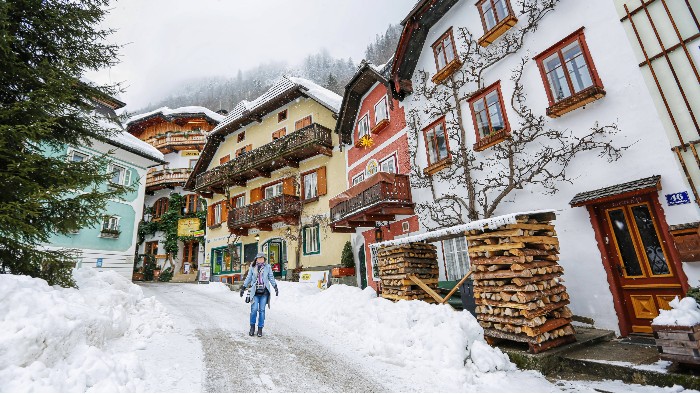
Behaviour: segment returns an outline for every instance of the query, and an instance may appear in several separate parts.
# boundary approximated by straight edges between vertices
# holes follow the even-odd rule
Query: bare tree
[[[522,81],[524,69],[532,64],[524,54],[513,69],[511,77],[514,87],[509,103],[517,119],[510,118],[511,130],[505,140],[478,154],[467,143],[467,124],[472,125],[471,118],[462,109],[463,102],[484,90],[484,72],[504,59],[521,51],[527,37],[536,30],[544,17],[555,9],[560,0],[520,0],[517,5],[520,12],[520,27],[512,29],[486,48],[480,46],[469,28],[459,28],[456,40],[461,45],[460,58],[462,66],[443,82],[434,85],[426,71],[419,69],[412,99],[419,104],[408,111],[409,149],[412,160],[411,181],[413,187],[430,189],[433,197],[430,201],[417,203],[416,210],[429,230],[462,224],[466,222],[491,217],[501,203],[508,200],[516,190],[533,187],[540,187],[544,193],[555,194],[561,182],[572,183],[574,179],[567,174],[566,169],[575,157],[585,151],[595,151],[610,162],[617,160],[628,147],[616,147],[610,138],[619,130],[616,124],[599,125],[596,121],[585,134],[550,127],[545,116],[535,114],[527,104],[527,97]],[[450,147],[451,165],[432,175],[425,174],[416,161],[421,119],[436,119],[444,116]],[[447,190],[439,193],[435,184],[447,185]]]

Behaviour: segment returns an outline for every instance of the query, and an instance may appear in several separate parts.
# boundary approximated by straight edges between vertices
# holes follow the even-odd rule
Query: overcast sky
[[[377,33],[383,33],[390,23],[398,23],[410,10],[416,0],[115,0],[105,25],[118,30],[110,41],[126,45],[121,51],[121,63],[109,70],[87,75],[98,83],[125,82],[126,93],[121,96],[132,112],[168,94],[180,81],[201,76],[235,76],[238,69],[246,70],[260,63],[283,60],[291,65],[298,63],[307,55],[326,47],[334,57],[351,57],[357,62],[363,58],[365,48]]]

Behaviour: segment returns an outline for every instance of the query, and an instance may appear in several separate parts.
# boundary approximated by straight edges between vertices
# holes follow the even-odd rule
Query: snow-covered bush
[[[700,324],[700,309],[696,300],[691,297],[686,297],[681,300],[677,297],[669,303],[672,309],[670,310],[660,310],[659,316],[657,316],[652,322],[653,325],[675,326],[692,326],[696,324]]]

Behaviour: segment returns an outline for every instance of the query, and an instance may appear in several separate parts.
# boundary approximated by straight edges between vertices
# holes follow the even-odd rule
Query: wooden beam
[[[408,278],[409,279],[415,283],[425,291],[434,299],[439,303],[442,304],[445,300],[442,299],[434,290],[429,287],[421,280],[414,275],[409,275]]]
[[[332,158],[333,152],[332,148],[323,147],[319,147],[319,153]]]
[[[261,231],[272,231],[272,225],[270,224],[256,224],[255,227]]]
[[[299,168],[299,161],[297,160],[290,159],[283,156],[284,157],[279,158],[278,160],[282,162],[287,166],[294,168]]]
[[[331,226],[331,231],[337,233],[354,233],[355,231],[355,229],[354,228],[346,227],[337,227]]]
[[[252,169],[251,171],[258,176],[267,178],[271,178],[271,173],[267,171],[263,171],[258,169]]]
[[[471,268],[466,275],[461,279],[445,297],[445,299],[440,303],[444,303],[447,302],[463,283],[471,276],[472,272]]]
[[[363,221],[394,221],[395,219],[395,215],[372,214],[371,214],[363,214],[362,217]]]
[[[348,220],[348,225],[352,227],[374,227],[376,226],[376,222],[372,221],[360,221]]]

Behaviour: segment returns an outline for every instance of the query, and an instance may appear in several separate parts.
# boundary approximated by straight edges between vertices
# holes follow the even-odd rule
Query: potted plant
[[[134,268],[132,276],[132,281],[143,281],[144,279],[144,273],[140,271],[142,271],[142,267],[138,267],[140,268]]]
[[[341,267],[333,268],[332,274],[334,277],[355,276],[355,265],[353,256],[352,251],[351,242],[347,241],[344,246],[343,250],[341,254]]]
[[[153,280],[157,281],[158,280],[161,273],[161,266],[158,265],[153,271]]]

